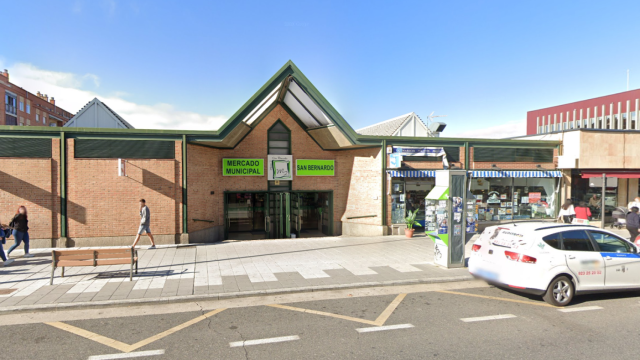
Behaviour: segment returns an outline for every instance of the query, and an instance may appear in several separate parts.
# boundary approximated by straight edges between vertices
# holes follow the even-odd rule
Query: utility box
[[[475,198],[468,199],[467,181],[467,172],[463,170],[443,170],[436,172],[436,179],[435,186],[425,198],[425,232],[434,242],[434,261],[436,265],[448,268],[465,267],[465,244],[469,228],[467,224],[467,214],[474,212],[466,210],[475,204]]]

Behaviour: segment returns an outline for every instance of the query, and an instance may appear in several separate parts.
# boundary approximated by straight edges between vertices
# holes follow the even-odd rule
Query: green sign
[[[335,160],[309,160],[298,159],[296,162],[296,176],[335,176]]]
[[[223,159],[223,176],[264,176],[264,159]]]

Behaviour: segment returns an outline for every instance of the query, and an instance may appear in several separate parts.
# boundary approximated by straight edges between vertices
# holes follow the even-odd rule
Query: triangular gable
[[[223,148],[233,147],[265,117],[279,103],[300,125],[306,131],[325,149],[336,149],[352,147],[359,147],[356,140],[357,134],[338,112],[295,65],[292,61],[289,61],[273,76],[218,130],[220,141],[198,141],[199,144]]]
[[[105,104],[98,99],[95,98],[88,103],[71,119],[63,126],[66,127],[104,128],[129,129],[133,129],[135,128]]]

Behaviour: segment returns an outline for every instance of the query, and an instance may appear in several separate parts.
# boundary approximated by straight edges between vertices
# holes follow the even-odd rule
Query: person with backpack
[[[24,248],[25,258],[31,258],[34,256],[29,253],[29,249],[28,218],[27,210],[25,206],[20,206],[17,212],[12,219],[9,225],[10,228],[13,229],[14,243],[9,249],[7,253],[7,258],[9,258],[10,253],[14,250],[24,241]]]

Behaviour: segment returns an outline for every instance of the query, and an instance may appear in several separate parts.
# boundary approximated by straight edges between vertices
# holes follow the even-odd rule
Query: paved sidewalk
[[[121,265],[94,267],[74,267],[65,269],[65,278],[60,278],[60,269],[57,269],[53,287],[49,285],[51,266],[50,249],[39,249],[32,252],[36,257],[28,259],[11,254],[17,261],[6,267],[0,267],[0,310],[37,306],[50,307],[54,304],[95,302],[135,299],[177,299],[184,296],[234,297],[254,294],[318,290],[332,288],[382,285],[415,282],[429,282],[467,280],[471,277],[466,269],[444,269],[433,266],[433,243],[425,237],[409,239],[399,236],[381,236],[377,237],[337,237],[283,240],[268,240],[232,242],[193,246],[167,246],[152,250],[139,250],[140,262],[138,275],[129,282],[129,265]]]

